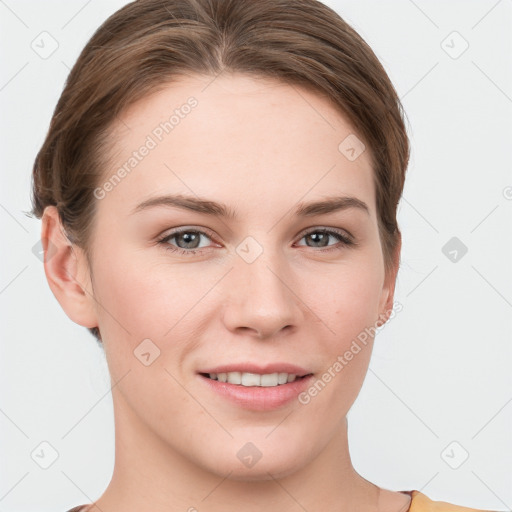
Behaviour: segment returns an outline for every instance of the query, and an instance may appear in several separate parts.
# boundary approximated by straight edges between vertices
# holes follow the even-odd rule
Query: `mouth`
[[[276,361],[258,364],[254,361],[239,361],[220,365],[201,368],[196,372],[201,382],[206,385],[207,393],[213,393],[239,408],[254,411],[270,411],[289,406],[293,406],[299,394],[309,386],[314,378],[313,373],[303,367],[283,361]]]
[[[247,372],[233,371],[232,372],[206,373],[200,373],[200,375],[209,379],[220,382],[235,385],[247,387],[276,387],[301,380],[312,375],[312,373],[304,373],[300,375],[293,373],[282,372],[264,373],[265,374]]]
[[[239,408],[258,412],[271,411],[297,403],[297,398],[311,383],[314,379],[313,373],[309,373],[301,368],[293,365],[276,364],[265,367],[257,367],[247,364],[242,367],[232,365],[214,368],[207,371],[202,371],[197,374],[200,380],[205,384],[208,393],[213,393]]]

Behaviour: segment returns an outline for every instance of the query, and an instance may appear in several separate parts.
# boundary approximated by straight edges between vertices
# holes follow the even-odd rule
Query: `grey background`
[[[413,154],[398,217],[404,240],[396,297],[404,309],[379,332],[367,377],[348,419],[352,459],[357,471],[375,484],[394,490],[418,489],[434,499],[482,509],[505,510],[512,509],[512,379],[511,375],[512,251],[512,1],[331,0],[327,2],[363,36],[383,63],[397,89],[407,113]],[[0,277],[1,336],[0,407],[0,511],[60,511],[98,498],[109,482],[113,467],[114,445],[110,383],[103,355],[88,331],[69,320],[48,287],[41,262],[32,251],[40,236],[40,221],[27,217],[32,165],[68,73],[83,46],[97,27],[126,1],[40,1],[0,0],[0,106],[1,152],[0,223],[2,231],[2,261]],[[42,442],[49,443],[59,457],[52,463],[52,448]],[[461,244],[468,248],[462,257]]]

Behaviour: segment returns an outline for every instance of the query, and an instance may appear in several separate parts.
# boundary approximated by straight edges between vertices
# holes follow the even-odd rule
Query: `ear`
[[[384,281],[379,309],[379,321],[381,325],[387,322],[392,313],[394,301],[394,295],[397,275],[399,268],[401,248],[402,243],[401,234],[399,232],[397,243],[392,256],[392,262],[391,267],[387,270]]]
[[[47,206],[43,212],[41,238],[44,254],[44,267],[47,280],[54,295],[69,318],[74,322],[85,327],[98,327],[90,270],[84,251],[70,242],[61,223],[58,211],[55,206]]]

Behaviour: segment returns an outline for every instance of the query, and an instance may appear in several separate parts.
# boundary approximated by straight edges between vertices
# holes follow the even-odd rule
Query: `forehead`
[[[284,204],[285,199],[292,202],[311,199],[336,192],[362,196],[373,207],[373,175],[369,148],[365,149],[354,128],[330,101],[310,90],[270,79],[234,74],[215,77],[194,75],[183,77],[132,105],[121,114],[113,126],[112,135],[113,144],[108,165],[100,187],[114,177],[115,186],[109,187],[108,202],[117,202],[119,208],[130,206],[155,194],[178,192],[214,198],[230,204],[234,201],[260,205],[263,197],[268,204]]]

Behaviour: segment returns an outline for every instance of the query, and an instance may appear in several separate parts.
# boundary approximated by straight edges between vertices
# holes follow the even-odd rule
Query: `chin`
[[[252,482],[257,481],[267,481],[286,477],[294,473],[308,463],[306,452],[302,449],[300,444],[295,445],[271,444],[267,442],[264,448],[258,449],[258,442],[253,443],[247,442],[237,444],[236,448],[232,449],[233,444],[224,446],[225,450],[212,460],[205,461],[208,470],[222,477],[226,477],[231,480]],[[259,446],[265,443],[261,442]]]
[[[274,461],[267,461],[264,463],[262,459],[252,468],[241,467],[241,464],[226,464],[220,471],[218,464],[214,468],[214,472],[220,476],[227,477],[229,480],[251,482],[262,481],[269,481],[286,477],[296,472],[299,468],[296,461],[292,460],[278,464]]]

